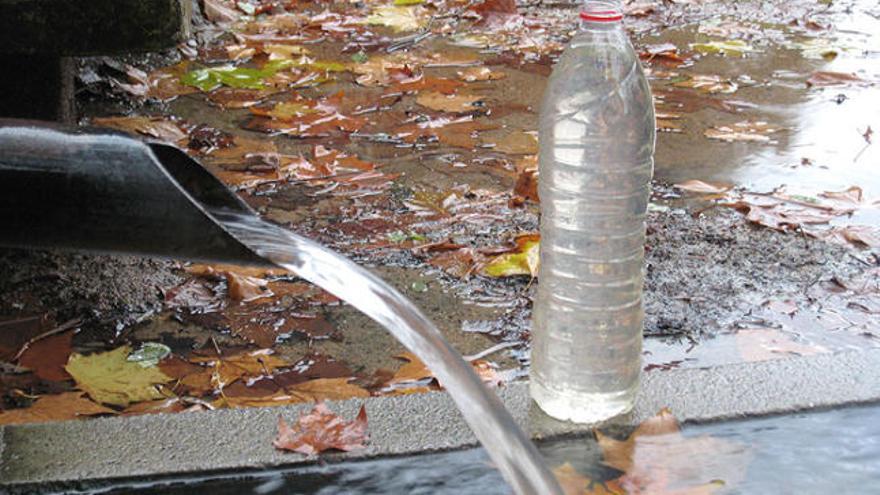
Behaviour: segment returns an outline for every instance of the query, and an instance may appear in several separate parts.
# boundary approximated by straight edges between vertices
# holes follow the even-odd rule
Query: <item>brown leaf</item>
[[[0,412],[0,424],[38,423],[76,419],[80,417],[104,414],[116,414],[116,411],[98,404],[84,397],[84,392],[76,391],[53,395],[40,396],[30,407],[10,410]]]
[[[247,379],[270,375],[277,369],[289,367],[291,363],[272,354],[270,348],[253,351],[221,356],[199,356],[195,355],[190,357],[189,361],[195,363],[203,363],[207,365],[211,383],[215,389],[220,390],[239,379]],[[195,376],[191,375],[181,381],[187,384],[187,379]]]
[[[20,357],[18,363],[22,366],[32,370],[40,378],[50,381],[63,381],[71,378],[64,368],[72,351],[72,341],[75,331],[66,331],[66,332],[41,339],[29,345],[27,349]]]
[[[34,338],[52,329],[55,325],[54,320],[50,318],[48,314],[34,316],[30,316],[0,320],[0,361],[5,361],[9,362],[13,361],[24,345]]]
[[[506,133],[500,138],[495,141],[495,150],[504,153],[516,155],[532,155],[538,153],[538,139],[534,133],[522,131],[513,131],[515,132]]]
[[[616,481],[625,493],[708,495],[724,487],[730,488],[744,478],[745,466],[750,456],[745,446],[733,442],[704,435],[699,437],[686,437],[681,434],[678,422],[667,408],[645,421],[625,440],[616,440],[597,431],[596,437],[603,454],[603,463],[625,473]]]
[[[102,127],[106,127],[137,135],[148,137],[171,143],[178,143],[186,139],[187,135],[177,124],[162,117],[134,116],[128,117],[96,117],[91,120],[92,125]]]
[[[302,138],[323,136],[340,132],[355,132],[362,128],[368,121],[365,117],[343,115],[340,111],[340,107],[343,103],[344,94],[340,92],[333,95],[313,100],[306,99],[297,94],[295,98],[289,101],[276,103],[273,107],[254,106],[249,109],[256,117],[248,122],[246,129],[275,133],[279,133]]]
[[[290,427],[279,415],[278,428],[278,435],[272,444],[278,449],[298,452],[308,455],[318,454],[327,450],[335,450],[348,451],[364,447],[367,440],[367,417],[364,405],[354,421],[348,422],[333,413],[322,403],[317,403],[310,413],[301,415],[295,424]]]
[[[481,96],[462,93],[447,95],[433,91],[420,92],[416,100],[418,104],[432,110],[455,113],[464,113],[473,111],[479,108],[476,104],[482,100]]]
[[[594,481],[578,472],[572,465],[567,463],[553,469],[553,473],[557,479],[565,495],[626,495],[629,493],[621,487],[616,480],[611,480],[603,482],[599,481]]]
[[[439,254],[428,260],[429,264],[436,267],[453,276],[459,278],[466,278],[472,273],[480,261],[482,261],[482,257],[471,248],[462,248],[454,250],[446,251]]]
[[[743,359],[747,361],[763,361],[783,358],[791,356],[805,356],[825,353],[829,350],[821,345],[797,342],[794,337],[784,332],[770,328],[739,329],[736,334],[736,346]]]
[[[729,142],[740,141],[767,143],[772,142],[769,135],[777,131],[766,122],[760,121],[742,121],[729,126],[719,126],[708,129],[704,132],[705,136],[711,139],[715,139]]]
[[[675,184],[674,187],[685,191],[703,194],[722,194],[732,188],[732,186],[719,184],[714,184],[698,180],[690,180],[682,183]]]
[[[815,71],[806,82],[808,87],[819,87],[843,85],[856,82],[864,81],[855,74],[829,71]]]
[[[467,82],[472,82],[496,80],[504,79],[507,75],[503,72],[497,71],[493,71],[487,67],[484,66],[480,67],[472,67],[456,72],[457,77],[461,80]]]
[[[730,80],[721,78],[720,76],[712,75],[694,75],[685,80],[674,83],[673,86],[678,87],[696,89],[705,93],[709,93],[713,94],[720,93],[727,94],[736,92],[738,88],[737,84]]]

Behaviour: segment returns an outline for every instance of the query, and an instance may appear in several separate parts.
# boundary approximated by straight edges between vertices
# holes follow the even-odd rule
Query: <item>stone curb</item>
[[[272,445],[279,413],[290,420],[311,407],[308,403],[274,408],[242,409],[8,426],[0,428],[0,492],[20,493],[47,490],[83,489],[117,482],[222,471],[250,471],[310,464],[317,459],[276,451]],[[616,425],[634,425],[666,406],[683,422],[708,422],[880,401],[880,349],[701,368],[651,372],[644,377],[641,395],[632,413],[611,422]],[[449,397],[443,392],[423,394],[329,402],[328,407],[348,418],[354,417],[362,404],[366,404],[370,427],[370,445],[359,451],[321,456],[324,463],[463,448],[477,443]],[[543,414],[529,399],[527,383],[515,383],[501,389],[499,395],[515,418],[536,440],[587,432],[591,427],[556,421]]]

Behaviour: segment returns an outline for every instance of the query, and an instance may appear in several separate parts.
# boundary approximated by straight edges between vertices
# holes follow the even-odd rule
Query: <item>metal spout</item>
[[[208,212],[213,209],[252,214],[252,210],[220,181],[180,149],[166,144],[143,142],[113,131],[64,127],[36,121],[0,120],[0,246],[50,248],[95,252],[126,253],[168,258],[264,265],[268,263],[234,238]]]

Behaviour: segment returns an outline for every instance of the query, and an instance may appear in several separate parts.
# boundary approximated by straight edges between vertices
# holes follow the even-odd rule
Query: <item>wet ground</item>
[[[516,236],[537,231],[537,204],[528,198],[539,102],[552,63],[575,24],[571,6],[522,6],[523,17],[502,11],[473,11],[453,2],[447,10],[421,5],[395,8],[387,25],[364,25],[352,17],[375,19],[377,6],[304,5],[289,16],[263,15],[254,21],[199,20],[199,43],[158,57],[85,60],[80,97],[85,121],[180,144],[235,189],[262,216],[330,246],[372,268],[417,302],[463,354],[488,359],[505,380],[526,374],[530,305],[536,282],[528,276],[493,278],[480,272],[485,262],[512,248]],[[876,227],[880,219],[872,200],[880,194],[876,171],[880,157],[870,129],[880,127],[880,51],[872,37],[880,32],[880,10],[873,2],[691,2],[629,5],[627,22],[651,80],[658,114],[655,190],[648,228],[645,367],[651,371],[877,346],[880,336],[874,316],[880,309],[880,289],[873,241],[835,244],[806,235],[796,220],[776,230],[748,222],[742,214],[724,206],[740,190],[770,194],[785,185],[786,199],[814,205],[823,192],[861,187],[859,206],[831,220],[834,225]],[[56,322],[84,319],[71,345],[78,352],[110,349],[126,343],[161,342],[183,360],[195,351],[270,348],[289,363],[321,362],[311,373],[298,372],[296,380],[353,376],[371,393],[379,393],[400,365],[402,348],[378,326],[331,297],[283,274],[186,267],[184,263],[127,260],[9,251],[0,256],[0,314],[15,317],[49,312]],[[222,64],[264,68],[274,60],[294,60],[293,69],[262,75],[264,89],[189,87],[179,77]],[[21,405],[48,385],[8,379],[0,385],[6,406]],[[697,179],[741,189],[699,195],[671,185]],[[253,377],[228,395],[256,396]]]

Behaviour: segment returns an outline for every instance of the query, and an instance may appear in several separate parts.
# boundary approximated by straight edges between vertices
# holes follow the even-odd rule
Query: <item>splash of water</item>
[[[379,323],[428,366],[443,385],[505,479],[518,494],[552,495],[563,494],[554,477],[544,463],[538,451],[506,410],[496,395],[488,390],[469,364],[453,349],[433,323],[427,318],[405,297],[379,278],[348,259],[314,242],[252,216],[215,210],[212,214],[234,236],[261,256],[336,295]]]

